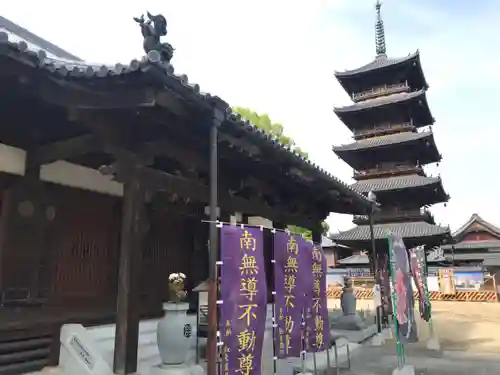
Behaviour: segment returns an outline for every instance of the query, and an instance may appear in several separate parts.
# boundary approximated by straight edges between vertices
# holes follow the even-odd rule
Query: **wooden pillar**
[[[145,241],[145,234],[147,230],[145,199],[145,189],[139,173],[139,165],[127,165],[129,172],[124,185],[123,205],[119,261],[117,307],[115,344],[113,370],[118,374],[132,374],[137,372],[140,310],[140,290],[141,256]]]
[[[312,233],[312,241],[316,244],[321,244],[322,242],[323,229],[322,222],[316,222],[314,226],[315,227],[311,229]]]
[[[0,220],[0,290],[2,291],[0,303],[7,303],[11,301],[30,303],[40,302],[40,266],[45,250],[44,241],[47,222],[53,220],[55,213],[54,208],[47,205],[47,199],[43,184],[39,179],[40,166],[36,161],[32,152],[27,152],[25,168],[25,176],[18,178],[5,193],[2,200],[2,210]]]

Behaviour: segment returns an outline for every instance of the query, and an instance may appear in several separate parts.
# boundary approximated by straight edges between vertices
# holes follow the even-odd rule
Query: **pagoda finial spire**
[[[386,56],[386,47],[385,38],[384,25],[381,16],[381,5],[380,0],[377,0],[375,7],[377,15],[375,26],[375,36],[376,52],[377,56]]]

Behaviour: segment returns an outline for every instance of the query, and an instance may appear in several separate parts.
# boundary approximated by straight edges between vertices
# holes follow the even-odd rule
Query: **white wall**
[[[64,161],[58,161],[53,163],[41,166],[40,177],[42,181],[93,191],[100,193],[116,196],[123,196],[123,185],[117,182],[112,181],[111,177],[102,175],[99,171]],[[25,168],[26,152],[22,149],[9,146],[0,143],[0,172],[10,173],[14,175],[23,176],[25,172]]]

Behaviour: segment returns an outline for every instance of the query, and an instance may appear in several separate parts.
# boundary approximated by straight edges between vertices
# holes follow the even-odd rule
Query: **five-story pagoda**
[[[442,244],[450,235],[449,228],[435,225],[434,218],[427,208],[431,205],[448,201],[449,197],[443,187],[441,178],[427,176],[422,166],[442,160],[436,146],[431,126],[434,122],[426,98],[427,83],[421,66],[419,52],[400,58],[389,58],[386,54],[384,28],[380,13],[380,4],[377,0],[376,41],[376,57],[374,61],[357,69],[334,73],[337,79],[354,103],[348,106],[333,109],[338,117],[353,133],[354,143],[333,147],[333,151],[354,169],[354,189],[367,195],[372,190],[382,209],[373,215],[373,232],[376,240],[386,240],[389,232],[396,233],[402,236],[407,246],[424,245],[428,248]],[[334,241],[359,249],[370,247],[370,224],[368,216],[355,216],[353,221],[358,227],[334,235]]]

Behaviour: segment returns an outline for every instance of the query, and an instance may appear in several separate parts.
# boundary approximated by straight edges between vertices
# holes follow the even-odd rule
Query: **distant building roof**
[[[453,260],[458,261],[475,261],[484,263],[487,259],[490,264],[495,263],[500,263],[500,252],[486,253],[479,253],[472,252],[468,253],[454,253],[452,254],[448,253],[444,256],[448,262],[452,262]]]
[[[365,254],[356,254],[349,257],[339,260],[338,263],[343,265],[358,264],[369,264],[369,256]],[[433,253],[430,253],[427,257],[427,261],[430,262],[434,262],[436,261],[435,257]]]
[[[452,250],[452,248],[459,250],[466,250],[471,249],[469,250],[484,249],[500,249],[500,240],[481,240],[479,241],[464,241],[454,244],[447,244],[440,247],[444,250]]]
[[[468,220],[467,222],[462,225],[459,229],[452,234],[454,238],[460,237],[463,234],[475,223],[478,223],[488,231],[497,236],[500,236],[500,228],[496,226],[485,220],[476,213],[474,213]]]
[[[326,236],[322,236],[322,244],[321,244],[323,248],[328,247],[334,247],[336,245],[331,239]]]
[[[18,41],[22,40],[27,43],[29,49],[36,52],[43,51],[47,53],[48,57],[59,58],[77,61],[83,61],[80,58],[61,48],[18,25],[4,17],[0,16],[0,30],[9,33],[9,40],[15,41],[17,37]]]

